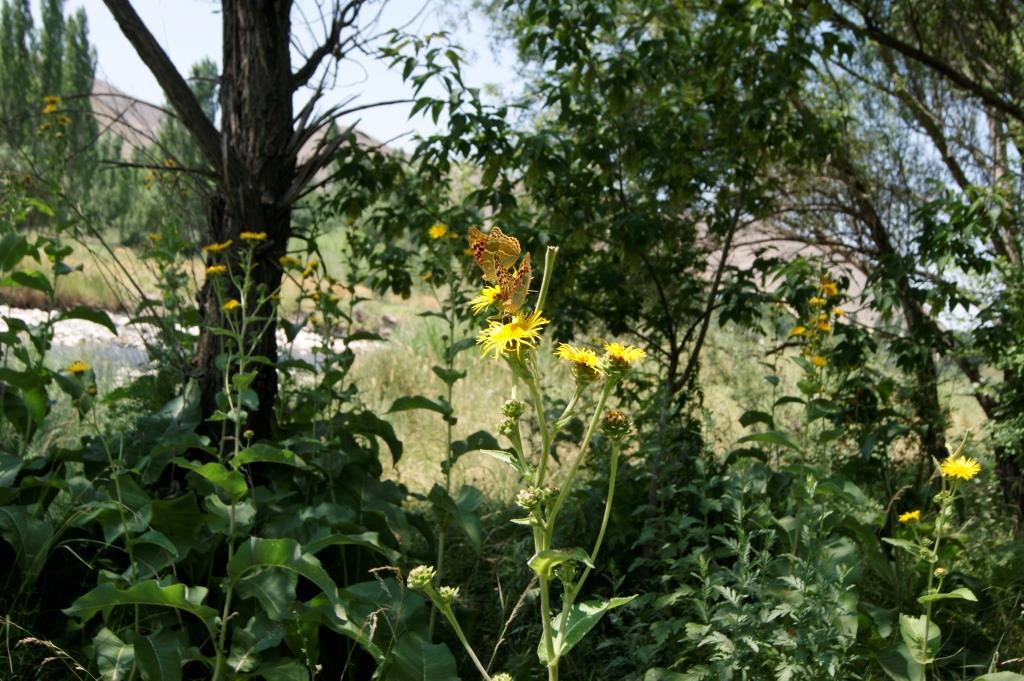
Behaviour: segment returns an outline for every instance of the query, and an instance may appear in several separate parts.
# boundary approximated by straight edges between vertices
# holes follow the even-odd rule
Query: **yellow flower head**
[[[602,374],[599,357],[594,351],[588,348],[574,346],[566,343],[561,343],[555,353],[556,356],[571,364],[574,375],[577,379],[586,382],[595,380]]]
[[[823,297],[815,296],[809,299],[809,304],[813,306],[821,306],[825,305],[827,301]]]
[[[921,516],[921,512],[922,511],[918,510],[911,511],[898,515],[898,521],[904,524],[908,524],[919,521]]]
[[[71,121],[70,117],[64,114],[56,116],[56,121],[59,126],[67,126]]]
[[[150,242],[156,243],[162,240],[162,236],[157,233],[150,233],[146,235]]]
[[[319,265],[318,259],[312,257],[307,263],[302,273],[302,277],[306,278],[312,275],[316,270]]]
[[[252,242],[263,241],[267,239],[267,235],[266,232],[254,232],[247,231],[239,233],[240,238],[244,241],[248,242]]]
[[[444,237],[448,232],[448,228],[446,224],[438,222],[432,225],[428,230],[428,235],[431,239],[436,240]]]
[[[166,158],[163,163],[165,167],[170,168],[176,168],[178,164],[175,160],[171,158]]]
[[[479,294],[469,301],[470,306],[474,314],[479,314],[494,305],[500,300],[501,290],[499,285],[490,286],[484,287]]]
[[[420,277],[421,281],[427,282],[431,280],[433,276],[433,272],[429,271],[423,273]]]
[[[536,311],[528,315],[523,313],[513,315],[509,321],[492,320],[484,331],[478,336],[477,341],[483,348],[483,355],[493,353],[496,359],[504,353],[514,352],[518,354],[523,347],[534,348],[541,335],[541,327],[547,324],[548,320],[542,317],[540,311]]]
[[[823,332],[829,332],[832,330],[832,326],[828,322],[820,321],[817,326],[818,329]]]
[[[281,266],[287,269],[297,268],[302,266],[302,262],[298,259],[292,256],[288,255],[284,255],[279,258],[279,262]]]
[[[803,336],[807,333],[807,329],[801,325],[796,325],[789,333],[789,337],[799,336]]]
[[[53,95],[43,97],[44,105],[42,111],[43,114],[50,114],[55,112],[61,104],[61,98],[58,96],[51,96]]]
[[[241,303],[236,299],[229,299],[222,307],[223,310],[229,312],[234,310],[240,307]]]
[[[966,480],[974,478],[980,471],[980,465],[975,459],[959,455],[957,456],[950,456],[941,462],[940,467],[940,471],[943,477]]]
[[[646,353],[643,349],[633,346],[628,346],[617,342],[604,344],[605,357],[609,362],[618,367],[622,368],[630,366],[638,363],[646,357]]]
[[[224,265],[211,265],[206,268],[206,274],[209,276],[215,276],[223,274],[227,272],[227,267]]]
[[[227,241],[218,243],[214,243],[204,246],[203,250],[208,253],[219,253],[228,249],[232,245],[233,241],[228,239]]]
[[[828,297],[832,297],[838,295],[838,288],[837,284],[826,277],[822,277],[820,283],[820,290],[823,296]]]
[[[78,360],[73,362],[66,367],[67,372],[77,376],[79,376],[90,370],[91,366],[86,362]]]
[[[845,315],[845,311],[843,308],[839,307],[833,307],[832,312],[832,314],[836,317],[841,317]]]
[[[827,359],[819,355],[815,355],[810,358],[811,364],[816,367],[825,367],[828,363]]]

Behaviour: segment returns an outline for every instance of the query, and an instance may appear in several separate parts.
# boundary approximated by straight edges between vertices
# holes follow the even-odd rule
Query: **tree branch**
[[[310,55],[304,64],[292,76],[292,90],[297,90],[308,83],[326,57],[333,55],[340,59],[341,35],[342,30],[353,25],[365,0],[351,0],[342,8],[336,6],[330,29],[324,40]]]
[[[192,135],[207,161],[218,172],[222,171],[225,160],[222,156],[221,136],[204,112],[185,80],[135,11],[129,0],[103,0],[105,4],[117,22],[123,34],[133,46],[139,56],[158,82],[185,127]],[[222,152],[227,156],[231,152]]]

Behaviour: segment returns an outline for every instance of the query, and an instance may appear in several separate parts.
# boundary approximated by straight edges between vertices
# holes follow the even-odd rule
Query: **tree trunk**
[[[238,161],[236,167],[224,162],[222,178],[210,212],[211,239],[219,242],[233,240],[234,246],[228,251],[231,264],[237,272],[244,243],[238,237],[244,231],[265,232],[268,240],[257,243],[252,278],[256,285],[246,305],[251,314],[272,320],[260,338],[246,342],[256,344],[256,353],[275,363],[277,359],[276,325],[274,305],[266,299],[279,288],[282,272],[279,259],[286,251],[291,232],[291,206],[285,198],[295,176],[296,160],[289,150],[293,134],[292,75],[290,60],[290,0],[223,0],[223,73],[220,88],[223,144]],[[221,338],[208,331],[222,325],[222,312],[215,296],[207,288],[200,299],[203,322],[197,359],[204,413],[210,414],[215,407],[217,394],[222,390],[222,374],[215,364],[222,347]],[[259,399],[259,407],[250,415],[249,426],[258,437],[270,435],[278,386],[276,368],[261,364],[252,387]]]

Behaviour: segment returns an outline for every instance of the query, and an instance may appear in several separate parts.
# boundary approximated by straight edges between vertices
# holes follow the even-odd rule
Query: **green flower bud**
[[[432,583],[435,575],[435,569],[431,566],[419,566],[412,569],[409,573],[407,579],[407,583],[410,589],[420,591],[424,591],[432,587]]]
[[[633,425],[628,415],[621,411],[617,410],[609,410],[602,419],[601,428],[605,435],[614,439],[621,439],[627,435],[632,431]]]
[[[517,422],[515,418],[510,417],[506,417],[498,424],[498,432],[502,435],[511,438],[516,432]]]
[[[496,674],[491,677],[492,681],[514,681],[512,676],[507,673],[503,673]]]
[[[538,506],[541,501],[542,494],[542,490],[536,487],[531,486],[519,491],[516,498],[516,504],[522,508],[528,510],[532,510]]]
[[[452,605],[450,604],[459,597],[459,587],[441,586],[438,591],[441,602],[445,605]]]
[[[508,400],[503,404],[502,412],[504,416],[510,419],[518,419],[525,413],[526,409],[525,403],[519,400]]]

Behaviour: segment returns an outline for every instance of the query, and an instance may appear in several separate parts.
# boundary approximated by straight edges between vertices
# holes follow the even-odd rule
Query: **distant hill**
[[[133,150],[147,148],[155,141],[161,128],[169,113],[162,108],[135,98],[107,82],[98,78],[94,79],[90,102],[95,117],[101,131],[118,136],[124,141],[124,156],[129,157]],[[356,130],[355,135],[360,145],[364,147],[379,147],[382,151],[395,153],[395,150],[388,147],[375,138]],[[299,154],[299,161],[305,160],[323,137],[322,131],[309,140]]]

